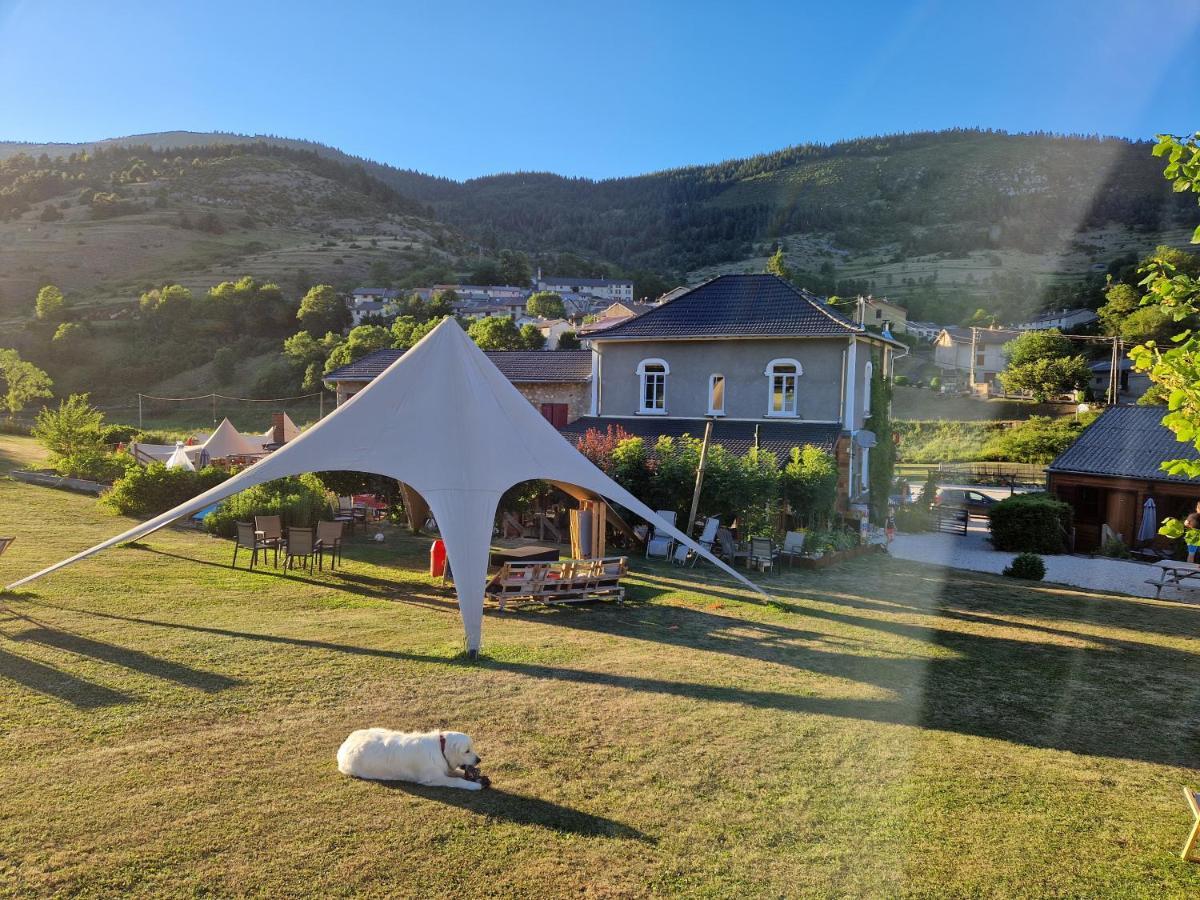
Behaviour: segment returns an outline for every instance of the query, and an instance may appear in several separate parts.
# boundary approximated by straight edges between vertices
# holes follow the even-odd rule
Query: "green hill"
[[[353,161],[331,159],[308,148],[255,141],[220,143],[215,137],[207,143],[160,145],[110,142],[103,145],[0,145],[0,319],[27,316],[38,286],[55,282],[78,304],[135,300],[140,291],[169,279],[197,289],[249,272],[261,279],[275,280],[295,297],[319,280],[347,286],[366,278],[374,262],[397,274],[451,258],[462,242],[456,233],[430,219],[428,208],[379,181]]]

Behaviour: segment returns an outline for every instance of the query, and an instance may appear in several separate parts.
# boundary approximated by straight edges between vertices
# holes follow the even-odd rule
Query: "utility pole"
[[[971,343],[968,387],[973,392],[974,388],[976,372],[977,334],[978,328],[975,326],[971,326]]]
[[[703,481],[713,424],[713,420],[710,416],[707,420],[701,449],[689,518],[684,529],[684,533],[691,537],[694,528]]]
[[[1108,398],[1109,405],[1115,406],[1119,401],[1119,386],[1120,382],[1119,373],[1120,352],[1119,347],[1119,338],[1114,336],[1112,339],[1110,369],[1109,395]]]
[[[139,431],[143,430],[143,396],[138,392],[138,415]]]

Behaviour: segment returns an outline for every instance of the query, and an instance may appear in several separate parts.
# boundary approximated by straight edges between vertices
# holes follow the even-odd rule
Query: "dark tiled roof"
[[[486,355],[512,383],[529,383],[538,382],[555,383],[572,382],[587,383],[591,375],[591,353],[585,350],[561,350],[557,351],[487,351]],[[404,354],[402,350],[384,349],[375,351],[357,361],[341,367],[326,375],[323,380],[327,382],[356,381],[371,381]]]
[[[1200,455],[1191,444],[1178,442],[1171,431],[1160,423],[1166,408],[1155,406],[1118,406],[1106,411],[1066,450],[1051,463],[1049,471],[1100,475],[1156,481],[1187,482],[1192,480],[1181,476],[1171,476],[1161,470],[1160,463],[1172,459],[1199,459]]]
[[[776,276],[764,275],[724,275],[713,279],[597,336],[597,340],[737,336],[842,336],[863,331],[811,293],[796,288]]]
[[[714,421],[712,442],[735,454],[743,455],[755,445],[755,430],[758,429],[758,446],[775,454],[782,461],[793,447],[811,444],[832,453],[842,427],[835,423],[796,423],[729,421],[718,419]],[[660,436],[678,437],[686,433],[698,438],[703,436],[706,419],[677,419],[642,417],[583,417],[560,429],[561,433],[574,443],[593,427],[604,434],[610,426],[617,426],[632,437],[641,437],[651,446]]]

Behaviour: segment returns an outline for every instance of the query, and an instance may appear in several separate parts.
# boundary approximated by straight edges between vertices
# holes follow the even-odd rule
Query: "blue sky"
[[[395,165],[458,178],[511,170],[540,170],[603,178],[743,156],[796,144],[882,133],[962,126],[1151,137],[1155,132],[1200,129],[1200,4],[1197,0],[992,2],[652,2],[402,2],[229,2],[0,0],[0,140],[79,141],[164,130],[229,131],[308,138]]]

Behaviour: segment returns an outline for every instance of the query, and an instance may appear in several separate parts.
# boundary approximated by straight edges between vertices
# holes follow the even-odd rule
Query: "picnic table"
[[[1200,564],[1170,560],[1162,560],[1153,564],[1159,571],[1158,579],[1147,579],[1146,584],[1156,587],[1155,598],[1160,599],[1161,590],[1165,587],[1170,587],[1186,589],[1200,589],[1200,583],[1185,586],[1185,582],[1200,578]]]

